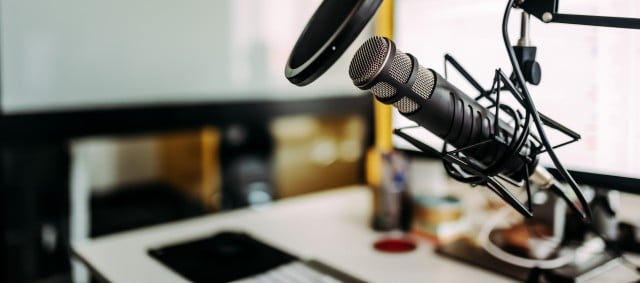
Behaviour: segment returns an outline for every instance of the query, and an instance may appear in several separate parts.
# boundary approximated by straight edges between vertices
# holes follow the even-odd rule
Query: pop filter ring
[[[299,86],[304,86],[314,81],[331,67],[340,57],[357,37],[374,15],[383,0],[357,0],[335,30],[327,32],[324,28],[328,26],[327,21],[333,20],[336,12],[331,8],[340,8],[345,6],[345,0],[324,0],[309,21],[294,46],[285,67],[285,77],[292,83]],[[317,39],[317,36],[328,35],[325,39]]]

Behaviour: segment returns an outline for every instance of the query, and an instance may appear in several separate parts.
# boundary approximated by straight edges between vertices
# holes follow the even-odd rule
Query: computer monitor
[[[636,193],[640,192],[640,84],[637,79],[640,75],[640,34],[634,30],[615,29],[561,24],[545,24],[531,16],[531,41],[537,48],[537,58],[542,68],[542,79],[540,85],[528,87],[538,110],[581,134],[581,141],[556,149],[563,164],[573,171],[578,183]],[[495,69],[501,67],[506,74],[510,74],[512,69],[502,40],[501,25],[506,2],[501,0],[476,1],[472,0],[440,1],[396,0],[395,39],[398,49],[415,55],[421,64],[444,75],[443,56],[447,52],[460,62],[486,89],[490,88]],[[640,5],[634,1],[561,1],[559,11],[565,13],[640,18]],[[449,66],[449,80],[468,94],[475,97],[478,93]],[[520,34],[520,10],[513,10],[509,30],[514,45]],[[442,142],[427,132],[421,131],[417,133],[424,142],[440,149]],[[393,123],[396,128],[412,124],[396,111],[393,116]],[[568,139],[548,130],[552,144],[558,144]],[[396,136],[393,142],[397,148],[407,149],[414,148]],[[552,165],[549,159],[542,157],[542,165]]]

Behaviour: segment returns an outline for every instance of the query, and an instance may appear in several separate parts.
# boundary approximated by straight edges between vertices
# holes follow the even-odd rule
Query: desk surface
[[[98,238],[74,246],[74,253],[103,278],[112,282],[187,282],[182,277],[147,255],[148,249],[204,237],[222,230],[234,230],[245,231],[260,240],[304,259],[315,259],[368,282],[470,282],[514,282],[508,278],[437,255],[429,243],[421,242],[416,250],[402,254],[384,254],[373,249],[372,244],[382,236],[369,228],[369,214],[371,210],[371,192],[365,187],[350,187],[284,200],[262,207],[217,214]],[[634,274],[627,270],[626,274],[633,278]],[[626,272],[623,267],[620,272]]]

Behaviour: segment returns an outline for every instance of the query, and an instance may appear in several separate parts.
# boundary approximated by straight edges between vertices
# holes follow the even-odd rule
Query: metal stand
[[[535,16],[545,23],[561,23],[582,25],[619,28],[632,29],[640,29],[640,19],[617,17],[610,17],[586,15],[564,14],[558,12],[559,0],[537,0],[535,1],[518,1],[517,7],[521,8],[528,13]]]
[[[474,185],[485,185],[525,216],[531,216],[535,206],[531,200],[532,193],[529,184],[525,182],[527,197],[526,206],[512,195],[501,182],[502,181],[517,185],[507,178],[491,175],[492,172],[478,168],[464,156],[463,151],[488,142],[503,142],[511,147],[513,156],[518,156],[522,140],[528,137],[536,142],[534,149],[538,154],[545,152],[542,142],[535,134],[528,133],[531,126],[531,112],[538,113],[543,125],[565,134],[570,140],[554,146],[547,146],[548,151],[573,142],[579,139],[580,135],[536,111],[528,111],[532,108],[525,100],[522,91],[526,92],[526,83],[537,85],[541,78],[541,67],[535,60],[536,47],[531,45],[529,34],[529,9],[522,13],[521,30],[521,37],[517,45],[513,47],[519,71],[523,74],[524,80],[519,80],[514,73],[508,80],[500,69],[496,70],[491,90],[486,90],[456,61],[449,55],[445,55],[445,76],[448,62],[480,93],[475,100],[483,100],[489,104],[489,109],[495,109],[496,122],[500,113],[506,114],[515,129],[512,139],[503,140],[493,135],[490,140],[449,152],[446,143],[441,152],[441,157],[449,175],[456,180]],[[607,249],[594,253],[583,259],[552,270],[519,268],[509,263],[500,260],[485,252],[481,248],[463,240],[439,248],[440,253],[529,282],[537,282],[543,277],[554,282],[571,282],[593,276],[618,264],[618,254]],[[538,207],[542,212],[538,211],[535,218],[526,221],[541,221],[553,227],[553,235],[560,243],[565,241],[566,209],[556,205],[562,203],[555,195],[549,194],[551,201]],[[525,111],[525,116],[519,111],[500,103],[500,90],[508,90]],[[421,150],[434,151],[406,133],[400,128],[394,132]],[[605,216],[601,207],[595,207],[597,222],[604,227],[610,227],[610,218]],[[561,248],[577,252],[589,245],[591,242],[584,240],[572,246],[565,243]],[[586,228],[591,224],[579,223]],[[563,193],[555,191],[560,195],[564,197]]]
[[[479,93],[475,100],[488,104],[487,108],[494,111],[494,118],[493,131],[488,139],[466,147],[450,150],[446,142],[440,152],[440,157],[449,176],[458,181],[475,186],[481,185],[488,188],[526,217],[532,217],[531,200],[531,190],[529,182],[520,182],[499,174],[498,173],[506,161],[515,156],[522,159],[525,164],[532,164],[536,162],[535,157],[540,154],[546,152],[537,136],[530,132],[532,122],[531,113],[520,92],[500,69],[496,70],[492,86],[489,90],[485,90],[451,55],[445,55],[445,78],[448,72],[446,70],[447,63],[451,64]],[[489,143],[500,144],[506,147],[507,151],[502,158],[496,160],[485,168],[481,168],[464,154],[465,151],[474,149]],[[565,134],[570,140],[554,146],[554,149],[579,140],[580,135],[541,113],[539,113],[544,125]],[[426,152],[438,152],[405,131],[419,126],[411,126],[393,130],[395,134],[402,138],[420,150]],[[501,91],[508,91],[525,111],[523,112],[508,105],[501,103]],[[500,119],[505,114],[514,130],[510,137],[501,136],[499,125]],[[505,183],[519,187],[524,186],[527,194],[526,204],[513,195],[511,191],[506,188]],[[532,140],[533,147],[529,149],[533,154],[522,154],[526,140]],[[525,176],[530,176],[532,172],[527,171]]]

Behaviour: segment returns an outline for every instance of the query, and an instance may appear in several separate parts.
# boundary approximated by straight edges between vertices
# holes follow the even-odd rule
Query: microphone
[[[390,39],[377,36],[369,39],[357,50],[350,64],[349,74],[355,86],[363,90],[370,90],[380,102],[393,105],[403,115],[455,147],[458,152],[463,154],[463,160],[445,155],[445,166],[450,175],[463,182],[488,186],[514,208],[527,217],[532,216],[531,207],[525,208],[504,186],[497,184],[494,177],[498,177],[516,185],[525,183],[530,201],[531,195],[528,184],[535,184],[544,189],[548,189],[558,194],[581,216],[584,208],[577,194],[572,193],[539,164],[540,143],[522,127],[514,127],[496,117],[493,113],[450,83],[434,71],[419,65],[416,58],[410,54],[396,50],[395,45]],[[459,173],[452,173],[451,163],[457,163],[463,172],[472,177],[460,177]],[[510,115],[516,115],[512,109]]]
[[[495,127],[496,118],[493,113],[450,83],[434,71],[420,66],[413,55],[396,50],[395,45],[390,39],[377,36],[369,39],[356,52],[349,68],[349,74],[355,85],[363,90],[370,90],[380,102],[393,105],[403,115],[434,134],[463,153],[472,164],[482,172],[489,176],[501,175],[518,182],[528,179],[527,172],[534,172],[544,168],[538,166],[538,159],[534,150],[535,144],[528,136],[514,151],[511,141],[516,137],[514,128],[500,119]]]

